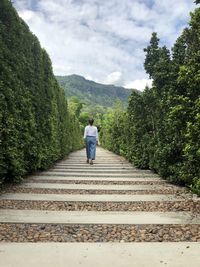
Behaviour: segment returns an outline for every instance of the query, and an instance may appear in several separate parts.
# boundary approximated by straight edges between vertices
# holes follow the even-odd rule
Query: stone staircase
[[[183,266],[200,266],[200,199],[195,197],[185,189],[167,183],[149,170],[139,170],[135,168],[123,158],[103,149],[98,146],[97,153],[97,160],[93,166],[86,164],[85,151],[83,150],[72,153],[65,159],[57,163],[47,171],[38,173],[29,177],[21,186],[8,186],[0,196],[0,267],[7,267],[42,266],[59,267],[69,266],[98,267],[147,267],[168,266],[172,267]]]

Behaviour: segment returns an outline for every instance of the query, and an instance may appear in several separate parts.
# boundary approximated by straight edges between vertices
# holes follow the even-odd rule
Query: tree
[[[74,96],[70,98],[69,103],[69,108],[70,112],[76,116],[78,119],[80,115],[81,113],[81,109],[82,111],[83,105],[84,103],[79,100],[78,97]]]
[[[102,135],[103,141],[106,147],[119,153],[125,153],[126,157],[138,167],[152,169],[171,182],[177,184],[190,186],[200,196],[200,100],[200,92],[199,94],[200,83],[200,8],[197,8],[191,15],[191,19],[189,25],[177,40],[172,49],[172,57],[167,47],[159,47],[159,40],[156,33],[152,34],[149,46],[145,49],[146,55],[144,65],[146,71],[153,80],[153,85],[151,89],[146,88],[142,94],[132,93],[129,102],[127,111],[122,116],[118,115],[118,119],[114,116],[114,112],[105,116],[106,120],[110,119],[110,123],[106,123],[106,132]],[[112,130],[117,124],[120,131]],[[123,123],[123,129],[119,128]],[[117,131],[117,136],[113,135]]]
[[[157,36],[157,33],[153,32],[152,35],[150,42],[150,44],[146,49],[145,47],[144,52],[146,52],[146,56],[145,60],[144,65],[146,71],[149,75],[150,78],[153,78],[155,71],[155,67],[159,59],[159,40]]]

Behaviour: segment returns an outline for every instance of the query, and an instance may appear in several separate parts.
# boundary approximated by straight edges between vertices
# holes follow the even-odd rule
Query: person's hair
[[[92,126],[94,122],[94,119],[90,118],[89,120],[89,124]]]

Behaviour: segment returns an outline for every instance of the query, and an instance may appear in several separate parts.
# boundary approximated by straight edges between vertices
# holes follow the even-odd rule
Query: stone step
[[[120,267],[159,267],[163,266],[172,267],[199,267],[199,254],[200,242],[195,243],[193,242],[172,242],[162,243],[158,242],[144,243],[54,243],[0,243],[1,261],[1,267],[27,267],[27,262],[29,267],[41,267],[45,266],[52,267],[76,267],[80,266],[85,267],[113,267],[111,266]]]
[[[96,154],[97,158],[103,158],[118,159],[118,160],[120,159],[125,160],[125,158],[123,158],[123,157],[116,154],[113,154],[107,153],[107,151],[104,153],[100,153],[97,148],[97,152]],[[82,150],[84,151],[77,151],[77,153],[73,153],[73,152],[68,155],[65,159],[68,160],[66,159],[72,158],[76,159],[81,158],[81,157],[86,158],[86,154],[85,152],[87,151]]]
[[[68,164],[71,165],[79,165],[91,167],[100,166],[104,166],[102,165],[106,166],[105,165],[109,167],[110,165],[110,167],[115,166],[123,166],[127,164],[125,161],[125,163],[123,162],[117,162],[119,161],[115,162],[111,161],[110,162],[100,161],[96,162],[98,161],[93,161],[94,164],[91,166],[90,164],[86,163],[86,162],[85,158],[84,160],[74,161],[67,161],[67,166]],[[134,168],[136,167],[132,166],[130,166]]]
[[[97,155],[96,160],[95,158],[96,163],[98,161],[111,161],[115,162],[113,161],[120,162],[128,162],[126,163],[130,162],[124,158],[120,157],[116,157],[104,156]],[[78,156],[80,157],[76,156],[72,157],[72,156],[69,157],[64,160],[59,161],[62,162],[63,162],[71,160],[79,162],[77,161],[81,160],[85,160],[87,159],[86,156],[82,155],[84,156]]]
[[[110,194],[112,195],[106,194],[99,195],[97,194],[45,194],[23,193],[8,193],[0,196],[0,200],[19,200],[40,201],[48,201],[81,202],[136,202],[161,201],[159,202],[168,201],[183,201],[182,197],[177,197],[173,195],[162,195],[157,194],[149,195],[151,194],[143,195],[128,195]]]
[[[110,163],[104,163],[94,162],[96,163],[92,166],[93,168],[98,167],[103,167],[101,168],[105,167],[109,168],[114,167],[120,167],[118,168],[124,167],[128,167],[135,168],[134,166],[128,163],[117,163],[113,164],[112,162]],[[85,162],[79,163],[81,162],[73,163],[68,163],[68,161],[65,163],[58,163],[53,166],[79,166],[91,168],[91,166]]]
[[[159,178],[136,178],[138,177],[130,178],[121,178],[117,177],[111,178],[102,177],[98,178],[94,177],[90,178],[86,177],[79,176],[81,177],[73,177],[55,176],[47,176],[41,175],[43,176],[36,175],[38,176],[30,176],[29,178],[36,180],[41,179],[46,180],[50,180],[71,181],[71,180],[76,181],[100,181],[105,182],[103,181],[116,182],[137,182],[158,182],[165,183],[165,180],[163,180]]]
[[[100,159],[92,161],[94,162],[94,164],[100,163],[103,164],[110,164],[112,163],[113,165],[118,164],[130,164],[130,163],[124,160],[125,161],[119,160],[115,160],[109,159],[111,160],[105,159]],[[86,159],[85,158],[82,158],[78,159],[68,159],[67,161],[59,162],[63,164],[65,163],[68,164],[73,163],[77,164],[84,163],[85,165],[89,165],[86,163]]]
[[[35,223],[58,224],[174,224],[200,224],[200,215],[193,216],[192,213],[186,212],[123,212],[119,211],[115,212],[114,211],[110,212],[82,211],[51,211],[29,210],[8,210],[4,209],[0,211],[0,222],[5,223]]]
[[[112,156],[113,155],[105,155],[97,153],[96,156],[95,160],[97,161],[100,160],[105,160],[122,161],[127,162],[129,161],[124,158],[116,155]],[[66,158],[60,161],[74,160],[77,161],[81,159],[87,160],[85,159],[87,159],[86,155],[82,154],[80,155],[76,154],[78,155],[71,155],[73,154],[70,155]]]
[[[20,186],[21,187],[30,188],[34,188],[53,189],[60,189],[79,190],[165,190],[167,186],[153,185],[113,185],[107,184],[109,185],[95,184],[67,184],[47,183],[25,183]]]
[[[30,176],[31,179],[35,177],[37,178],[35,179],[44,179],[42,178],[49,180],[66,180],[64,179],[71,180],[89,180],[94,181],[92,180],[98,179],[102,180],[109,181],[110,179],[114,181],[118,181],[118,179],[121,179],[125,181],[126,181],[127,178],[129,181],[133,181],[133,182],[138,180],[149,181],[161,181],[165,182],[167,181],[158,178],[158,176],[139,176],[141,175],[133,176],[124,176],[116,175],[118,176],[104,175],[82,175],[84,174],[78,175],[73,175],[73,176],[61,174],[51,175],[46,175],[42,173],[41,173],[34,176]]]
[[[111,159],[107,160],[109,159],[101,159],[97,158],[99,159],[93,160],[94,164],[100,163],[103,164],[110,164],[112,163],[113,165],[117,164],[115,165],[122,164],[120,165],[125,164],[129,164],[130,166],[130,162],[129,162],[125,160]],[[89,165],[86,162],[86,158],[82,158],[84,157],[77,159],[68,159],[65,161],[60,161],[59,163],[65,164],[76,163],[76,164],[85,163],[85,165]]]
[[[134,165],[130,166],[129,163],[125,162],[115,161],[102,161],[104,160],[100,161],[99,160],[97,161],[93,161],[94,165],[93,163],[92,167],[98,166],[102,166],[105,165],[109,167],[110,166],[117,166],[115,165],[120,166],[127,165],[134,168]],[[86,159],[81,159],[77,161],[68,160],[66,163],[61,163],[63,164],[61,165],[65,164],[64,165],[68,164],[66,165],[75,165],[90,166],[91,168],[91,165],[87,163],[86,164]]]
[[[139,173],[142,171],[134,169],[133,168],[129,169],[125,169],[121,168],[116,170],[117,169],[106,169],[106,170],[102,168],[98,169],[92,168],[92,167],[90,168],[85,168],[87,169],[80,168],[82,169],[76,168],[55,168],[49,169],[49,171],[58,172],[75,173],[83,172],[88,173],[97,173],[95,172],[102,173],[109,173],[107,174],[114,173],[112,174],[119,173],[123,173],[121,174],[128,173],[126,174],[131,173],[129,174]],[[144,172],[142,173],[146,173],[148,172]]]
[[[124,165],[118,166],[114,166],[116,167],[110,166],[111,167],[105,166],[94,166],[96,165],[92,166],[92,170],[99,171],[103,170],[105,171],[110,170],[110,171],[114,170],[118,171],[119,170],[125,170],[130,171],[128,170],[133,170],[133,167],[127,166],[129,167],[122,166]],[[91,166],[90,165],[80,166],[75,165],[73,166],[70,165],[66,166],[55,166],[50,170],[54,169],[52,170],[58,170],[56,169],[60,170],[64,169],[65,170],[80,170],[82,171],[91,170]]]
[[[136,227],[146,229],[147,225],[155,227],[167,227],[171,230],[172,225],[188,227],[194,231],[194,224],[200,224],[200,215],[195,215],[189,212],[169,212],[168,205],[184,205],[190,198],[192,206],[192,198],[183,195],[157,194],[138,195],[106,194],[57,194],[7,193],[0,196],[1,205],[5,205],[0,212],[0,220],[2,226],[2,232],[6,227],[13,226],[8,231],[12,241],[13,231],[19,231],[16,227],[18,223],[29,227],[27,231],[33,231],[34,225],[51,224],[61,232],[60,227],[70,227],[76,229],[78,223],[82,227],[94,228],[101,224],[105,227],[114,227],[116,223],[121,227]],[[68,266],[73,267],[81,266],[86,267],[141,267],[158,267],[163,266],[174,267],[199,266],[199,253],[200,243],[167,242],[151,243],[146,242],[136,243],[46,243],[36,243],[31,243],[28,235],[27,243],[6,243],[0,242],[0,267],[22,267],[26,266],[33,267],[37,266],[60,267]],[[165,185],[165,181],[160,179],[159,176],[150,171],[137,169],[123,158],[101,148],[97,146],[97,158],[93,166],[86,164],[85,149],[71,153],[67,158],[56,163],[49,171],[38,173],[30,178],[36,180],[41,179],[53,181],[57,180],[64,181],[114,181],[161,182]],[[142,184],[134,185],[68,184],[37,182],[26,183],[21,187],[33,188],[103,190],[145,190],[170,188],[168,186],[156,185],[146,185]],[[163,212],[144,211],[140,212],[116,211],[87,211],[87,205],[93,204],[98,206],[105,205],[109,206],[108,202],[123,205],[151,205],[167,205],[166,209],[159,209]],[[70,201],[72,206],[83,205],[86,211],[81,211],[82,208],[76,208],[77,211],[66,211],[65,204],[68,205]],[[43,210],[50,205],[63,205],[63,211],[51,211]],[[44,205],[44,209],[39,210],[39,205]],[[17,205],[17,203],[24,203],[25,200],[26,205]],[[2,233],[6,236],[6,231]],[[21,238],[21,233],[17,233]],[[52,239],[51,241],[59,241]]]
[[[97,162],[95,159],[94,164],[95,162],[94,166],[97,165],[105,166],[109,167],[113,165],[114,166],[123,166],[134,167],[134,165],[129,162],[125,161],[125,162],[118,161],[114,163],[113,161],[109,162],[105,162],[105,161],[102,163],[99,162],[99,159]],[[90,166],[88,165],[90,164],[86,163],[86,159],[84,159],[84,162],[80,163],[80,160],[76,162],[72,163],[69,163],[68,159],[67,161],[60,161],[54,164],[56,166],[68,166],[73,165]]]
[[[75,176],[88,177],[133,177],[131,178],[138,177],[158,177],[158,176],[154,174],[140,173],[142,172],[134,173],[123,173],[123,174],[118,172],[118,173],[100,173],[102,174],[96,173],[83,172],[82,171],[81,176],[79,172],[69,172],[71,173],[65,172],[49,171],[45,171],[40,173],[41,177],[42,175],[57,176],[71,176],[77,177]]]

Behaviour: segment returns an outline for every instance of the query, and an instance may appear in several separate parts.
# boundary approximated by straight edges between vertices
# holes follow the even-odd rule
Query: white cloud
[[[125,88],[130,89],[137,89],[143,91],[147,85],[150,89],[152,86],[152,82],[154,82],[150,79],[139,79],[141,80],[137,79],[139,80],[135,80],[124,85]]]
[[[35,13],[33,11],[29,10],[21,10],[23,11],[19,11],[19,14],[21,18],[27,22],[28,22],[34,18],[35,17]]]
[[[93,77],[89,75],[85,77],[85,79],[93,81],[95,79],[91,78]]]
[[[121,85],[122,83],[122,73],[118,71],[114,72],[113,72],[109,74],[106,78],[104,82],[106,84],[110,84]]]
[[[128,0],[124,1],[118,0],[83,0],[21,0],[14,0],[14,3],[20,15],[28,24],[31,30],[39,39],[42,45],[50,55],[53,65],[54,73],[60,75],[66,75],[76,73],[100,82],[113,83],[117,85],[134,85],[135,87],[143,89],[148,76],[143,69],[144,55],[143,48],[147,46],[152,32],[157,31],[162,43],[172,47],[175,40],[179,35],[189,19],[189,13],[195,6],[193,1],[183,0],[149,0]]]

